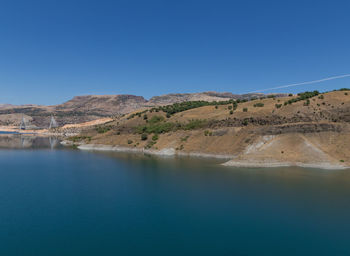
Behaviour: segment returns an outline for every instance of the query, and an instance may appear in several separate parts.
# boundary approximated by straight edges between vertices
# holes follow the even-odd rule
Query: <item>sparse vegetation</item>
[[[181,128],[185,130],[192,130],[200,128],[203,128],[207,123],[207,121],[206,120],[198,119],[193,119],[188,122],[188,123],[180,125],[181,126],[177,128]]]
[[[275,104],[275,106],[277,109],[282,107],[282,104]]]
[[[314,91],[312,92],[308,92],[300,93],[299,92],[298,97],[291,99],[285,102],[284,101],[284,105],[291,104],[302,100],[306,100],[316,96],[319,95],[319,91]]]
[[[227,101],[215,101],[211,102],[205,101],[190,101],[178,103],[175,103],[171,105],[162,106],[157,108],[155,108],[166,113],[167,113],[167,117],[177,113],[182,112],[187,110],[201,107],[206,106],[215,106],[216,110],[218,106],[218,105],[222,105],[233,104],[233,109],[237,103],[235,100],[231,99]]]
[[[73,136],[68,138],[68,140],[74,142],[74,143],[87,140],[90,141],[91,141],[92,137],[91,136],[87,136],[82,135],[78,136]]]
[[[151,133],[157,134],[166,133],[171,131],[182,130],[192,130],[205,127],[205,126],[207,124],[207,120],[198,119],[194,119],[190,120],[186,123],[182,123],[176,122],[176,123],[165,121],[163,117],[155,116],[153,116],[146,125],[143,125],[136,127],[136,132],[142,134],[142,133],[153,134]]]
[[[142,133],[141,136],[141,140],[143,140],[143,141],[148,139],[148,137],[147,133]]]
[[[97,126],[96,129],[97,132],[101,134],[104,133],[105,133],[111,130],[112,128],[112,126]]]
[[[308,98],[304,103],[303,105],[305,106],[309,106],[310,104],[310,100]]]
[[[247,126],[248,124],[249,119],[247,118],[246,118],[242,121],[242,125]]]
[[[189,136],[186,136],[182,138],[181,139],[182,142],[186,142],[188,140]]]
[[[158,139],[158,134],[156,134],[152,136],[152,140],[155,141],[159,140]]]
[[[254,104],[254,107],[264,107],[264,103],[259,102],[259,103]]]
[[[157,142],[152,140],[153,141],[150,141],[146,144],[145,149],[149,149],[153,147]]]
[[[176,150],[183,150],[184,149],[184,145],[181,144],[180,147],[177,147]]]
[[[205,130],[204,133],[205,136],[212,136],[212,132],[208,130]]]
[[[127,117],[127,120],[134,118],[136,116],[141,117],[141,115],[149,111],[147,110],[143,110],[145,111],[134,113],[132,114]]]

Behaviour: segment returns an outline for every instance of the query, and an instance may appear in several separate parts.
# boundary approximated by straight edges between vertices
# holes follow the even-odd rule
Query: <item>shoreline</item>
[[[269,161],[245,160],[236,160],[237,156],[233,155],[215,154],[196,152],[192,152],[186,153],[182,152],[178,152],[173,148],[166,148],[159,150],[146,149],[125,147],[108,145],[96,144],[82,144],[77,146],[78,150],[93,151],[106,151],[115,152],[136,153],[140,153],[168,157],[180,156],[195,157],[211,158],[227,160],[227,161],[221,164],[221,165],[229,167],[260,168],[288,167],[319,168],[317,169],[335,170],[349,169],[350,166],[348,166],[326,162],[320,163],[313,163],[291,162],[274,161],[274,160]],[[61,144],[67,146],[74,144],[66,141],[62,141]]]
[[[217,154],[212,154],[196,152],[185,153],[183,152],[178,152],[173,148],[165,148],[160,150],[156,150],[139,148],[133,148],[118,146],[107,145],[97,144],[82,144],[77,146],[77,148],[81,150],[92,151],[111,151],[116,152],[137,153],[141,153],[160,156],[169,156],[167,157],[174,156],[180,156],[199,157],[208,158],[225,159],[225,160],[234,158],[235,156],[231,155]],[[71,143],[67,143],[66,141],[62,141],[61,144],[66,146],[71,145]]]
[[[260,168],[264,168],[285,167],[296,167],[309,168],[313,168],[329,170],[338,170],[349,169],[350,167],[347,166],[334,164],[325,162],[323,163],[312,163],[292,162],[272,161],[268,162],[264,161],[247,161],[231,160],[229,161],[222,164],[222,165],[230,167],[243,167]]]

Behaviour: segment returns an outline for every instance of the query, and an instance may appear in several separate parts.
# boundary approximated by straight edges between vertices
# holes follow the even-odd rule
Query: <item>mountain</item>
[[[238,166],[288,166],[292,165],[322,168],[339,168],[350,167],[350,90],[340,90],[319,94],[317,91],[277,98],[268,98],[236,103],[229,102],[212,104],[178,104],[134,113],[118,118],[112,122],[83,131],[76,137],[69,139],[74,143],[80,144],[82,149],[95,149],[143,152],[153,154],[182,155],[198,155],[222,157],[230,159],[225,165]],[[171,95],[171,99],[177,99],[177,95]]]
[[[77,96],[70,100],[60,105],[55,106],[55,111],[67,111],[84,113],[88,115],[93,114],[91,115],[110,116],[121,114],[125,114],[140,108],[144,106],[148,102],[142,96],[128,95],[89,95],[85,96]]]
[[[219,93],[221,92],[203,92],[201,93],[186,93],[168,94],[159,96],[155,96],[150,99],[148,103],[158,105],[165,105],[182,102],[187,101],[224,101],[230,99],[244,99],[249,100],[253,98],[257,98],[266,96],[266,94],[261,93],[239,94],[233,94],[229,92]],[[278,97],[288,96],[286,94],[272,94]]]
[[[123,115],[134,111],[140,109],[165,105],[187,101],[224,101],[230,99],[250,99],[254,97],[262,97],[266,95],[262,94],[251,94],[239,95],[226,92],[225,93],[213,92],[205,92],[201,93],[168,94],[160,96],[156,96],[147,101],[143,96],[127,95],[93,95],[77,96],[70,100],[62,104],[50,106],[28,105],[20,105],[16,106],[7,104],[0,105],[0,125],[12,126],[18,126],[24,116],[32,125],[40,128],[47,128],[49,124],[51,115],[55,117],[59,125],[87,122],[104,117]],[[285,94],[279,94],[276,96],[285,96]]]

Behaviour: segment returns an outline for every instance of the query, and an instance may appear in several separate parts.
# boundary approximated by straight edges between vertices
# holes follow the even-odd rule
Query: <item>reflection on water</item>
[[[59,142],[60,142],[59,138],[51,136],[52,137],[39,137],[32,135],[10,134],[0,134],[0,148],[5,149],[21,149],[38,148],[36,149],[43,148],[48,148],[52,149],[57,148],[61,146]]]
[[[203,256],[240,255],[282,255],[286,256],[303,255],[350,255],[349,239],[350,235],[350,170],[325,170],[293,167],[273,168],[232,168],[219,165],[224,160],[181,157],[160,157],[147,155],[106,152],[88,152],[76,150],[0,150],[0,255],[12,256],[23,255],[43,256],[80,255],[88,256],[103,255],[151,255],[156,256],[199,255]],[[22,147],[22,139],[32,148],[40,146],[51,147],[50,138],[41,138],[16,136],[11,139],[2,136],[0,144],[8,146],[6,138],[18,148]]]

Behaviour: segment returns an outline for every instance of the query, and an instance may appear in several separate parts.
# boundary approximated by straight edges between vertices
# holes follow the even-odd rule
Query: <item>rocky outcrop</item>
[[[55,111],[65,111],[69,110],[77,112],[82,112],[87,114],[91,114],[103,116],[107,116],[119,114],[125,114],[144,106],[147,102],[142,96],[128,95],[88,95],[86,96],[76,96],[71,100],[64,103],[60,105],[55,106]]]
[[[156,105],[164,105],[182,102],[187,101],[224,101],[230,99],[238,99],[242,100],[244,99],[249,100],[253,98],[258,98],[268,96],[262,93],[237,94],[233,94],[229,92],[222,92],[224,93],[216,92],[203,92],[201,93],[188,93],[168,94],[159,96],[155,96],[150,99],[148,103]],[[287,96],[287,94],[272,94],[278,97],[282,97]]]

